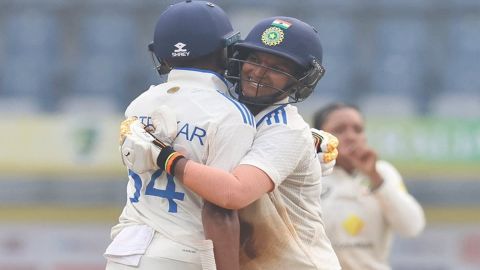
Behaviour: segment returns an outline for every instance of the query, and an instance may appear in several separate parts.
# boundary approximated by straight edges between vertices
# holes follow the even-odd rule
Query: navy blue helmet
[[[236,52],[233,58],[229,58],[229,68],[226,74],[228,79],[237,83],[236,93],[242,102],[257,105],[269,105],[277,102],[278,97],[282,96],[287,92],[290,98],[288,103],[293,103],[305,100],[313,91],[316,85],[324,74],[325,70],[322,65],[322,48],[318,32],[310,25],[300,20],[290,17],[282,17],[278,16],[265,19],[256,24],[245,39],[236,43],[234,46]],[[297,64],[299,71],[295,74],[290,74],[294,79],[295,82],[286,89],[276,89],[278,93],[272,96],[252,97],[247,97],[242,95],[241,86],[241,67],[248,55],[252,51],[258,51],[271,54],[285,58]]]
[[[226,48],[239,40],[240,36],[239,32],[235,32],[227,15],[220,7],[212,3],[204,1],[194,1],[189,0],[171,5],[161,14],[156,24],[153,43],[148,46],[149,49],[156,57],[160,61],[160,65],[173,59],[192,60],[209,54],[222,48]],[[160,66],[157,66],[157,70],[160,70]],[[164,71],[160,73],[165,73],[168,71]]]

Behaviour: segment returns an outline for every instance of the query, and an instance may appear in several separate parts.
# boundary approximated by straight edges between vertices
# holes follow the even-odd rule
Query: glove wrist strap
[[[163,169],[169,174],[173,176],[175,171],[175,166],[178,161],[182,158],[184,158],[184,156],[174,150],[171,146],[168,146],[163,148],[157,158],[156,162],[158,167]]]

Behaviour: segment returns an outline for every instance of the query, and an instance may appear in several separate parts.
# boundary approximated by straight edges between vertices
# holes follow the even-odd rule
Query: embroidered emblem
[[[279,28],[274,26],[275,27],[270,27],[266,29],[263,33],[261,37],[262,43],[268,46],[274,46],[278,45],[283,42],[284,38],[284,34],[283,30]]]

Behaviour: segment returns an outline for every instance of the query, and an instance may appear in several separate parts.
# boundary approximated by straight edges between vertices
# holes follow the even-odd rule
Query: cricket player
[[[318,34],[314,28],[298,19],[287,17],[271,17],[263,20],[256,25],[244,40],[234,45],[236,52],[230,62],[227,78],[236,81],[236,97],[254,113],[257,131],[252,148],[230,174],[227,170],[213,168],[181,157],[176,164],[174,171],[175,178],[205,199],[225,208],[240,209],[239,213],[241,222],[241,248],[240,261],[242,270],[257,269],[275,270],[288,269],[320,269],[337,270],[341,267],[326,235],[321,215],[321,207],[318,199],[321,193],[321,169],[317,156],[309,127],[291,103],[302,101],[309,96],[324,73],[322,63],[322,50]],[[166,161],[162,157],[165,146],[157,141],[156,146],[147,142],[155,140],[137,137],[132,139],[138,150],[136,156],[149,156],[151,152],[158,167],[163,167]],[[145,166],[145,161],[138,159],[127,162],[133,168]],[[332,150],[336,145],[329,145],[327,149]],[[166,117],[162,117],[163,121],[171,121]],[[129,159],[124,153],[124,159]]]
[[[239,39],[239,33],[233,31],[231,24],[223,10],[210,2],[198,1],[187,1],[169,6],[160,16],[155,29],[154,42],[148,47],[160,64],[156,68],[162,74],[168,73],[168,79],[165,83],[152,87],[131,102],[125,113],[126,118],[134,117],[145,126],[152,126],[152,113],[159,108],[164,108],[163,115],[173,113],[177,121],[170,130],[178,133],[172,146],[182,151],[189,160],[228,171],[232,170],[251,147],[256,130],[254,118],[246,107],[223,93],[227,92],[227,84],[222,75],[226,65],[226,49]],[[182,156],[176,153],[168,156],[167,166],[150,170],[128,170],[127,201],[117,225],[112,228],[112,241],[105,253],[108,270],[125,269],[143,269],[150,270],[167,269],[190,270],[215,269],[212,244],[202,226],[202,218],[211,217],[207,220],[226,236],[215,242],[219,249],[214,251],[230,254],[226,256],[217,256],[220,269],[238,269],[238,217],[235,211],[228,210],[203,202],[202,198],[186,188],[169,173]],[[133,147],[125,155],[133,159],[136,154]],[[125,145],[129,145],[129,138],[121,138]],[[221,245],[222,241],[232,247],[226,248]],[[168,111],[161,105],[168,105]]]
[[[406,189],[401,176],[397,169],[387,161],[378,159],[376,152],[368,145],[365,130],[365,120],[359,110],[354,106],[341,103],[332,103],[321,109],[315,114],[315,126],[336,134],[341,144],[339,148],[340,156],[333,174],[324,181],[324,191],[321,197],[325,220],[325,227],[334,249],[344,270],[361,270],[365,269],[380,270],[391,270],[388,260],[394,234],[411,237],[418,235],[425,228],[425,217],[422,207]]]

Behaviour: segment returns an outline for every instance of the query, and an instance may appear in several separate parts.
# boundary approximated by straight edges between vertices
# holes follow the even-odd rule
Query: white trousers
[[[176,241],[157,232],[155,232],[151,241],[140,259],[138,266],[131,264],[129,265],[123,261],[116,260],[107,256],[107,263],[106,270],[125,270],[129,269],[144,270],[172,269],[173,270],[216,270],[215,262],[213,252],[213,244],[211,240],[196,240],[185,238],[181,241]],[[116,243],[117,246],[129,246],[133,244],[128,237],[126,239]],[[129,236],[138,235],[134,233],[135,227],[131,227]],[[140,226],[139,229],[146,229]],[[116,237],[122,236],[121,233]],[[135,255],[140,253],[131,253]]]
[[[201,265],[164,258],[155,258],[143,256],[140,261],[139,267],[129,266],[110,261],[107,262],[106,270],[164,270],[162,269],[169,270],[203,270]]]

